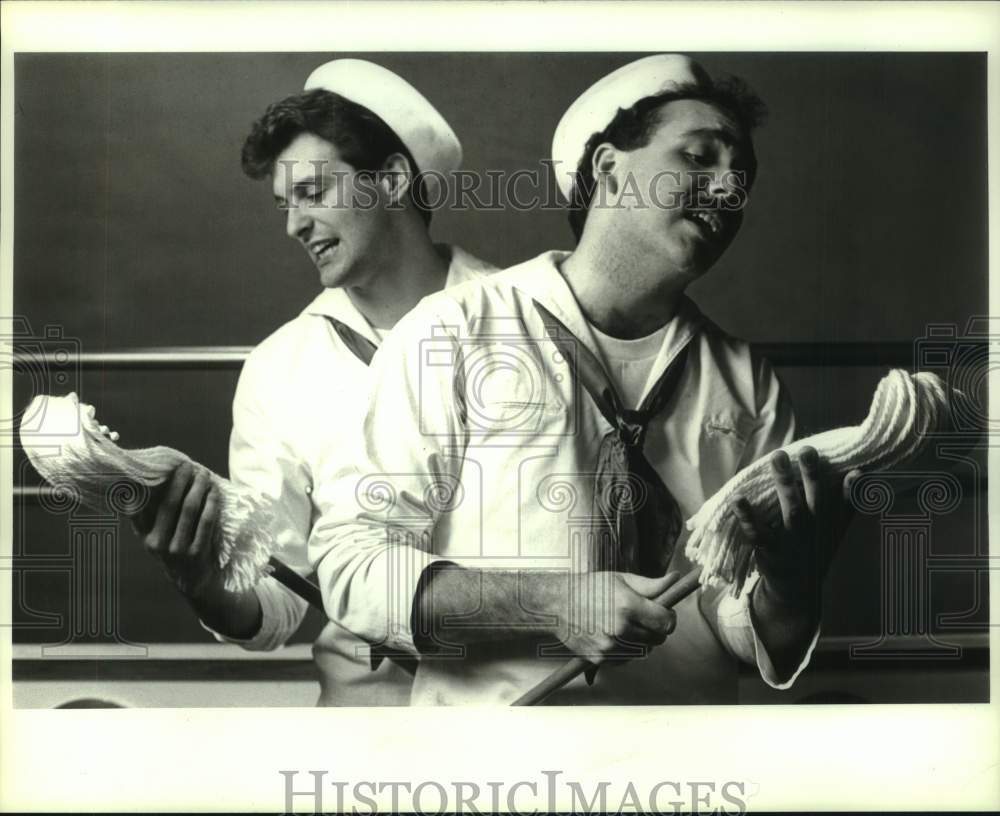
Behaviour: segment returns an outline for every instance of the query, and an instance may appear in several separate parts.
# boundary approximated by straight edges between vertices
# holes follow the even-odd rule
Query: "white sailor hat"
[[[305,82],[304,90],[322,89],[333,92],[372,111],[388,125],[410,152],[424,180],[429,198],[435,194],[442,179],[460,166],[462,158],[461,144],[449,124],[427,99],[409,83],[393,72],[374,63],[357,59],[339,59],[325,63],[314,70]]]
[[[643,58],[619,68],[596,82],[574,101],[563,115],[554,133],[552,149],[552,157],[558,185],[565,198],[570,201],[577,168],[589,138],[607,127],[620,109],[627,109],[646,97],[666,92],[682,84],[704,84],[711,81],[708,72],[688,56],[676,54],[661,54]]]

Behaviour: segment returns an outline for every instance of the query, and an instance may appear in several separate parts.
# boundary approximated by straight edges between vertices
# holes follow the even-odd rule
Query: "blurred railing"
[[[776,366],[793,367],[835,367],[878,366],[911,367],[914,362],[914,343],[905,341],[888,342],[835,342],[759,343],[753,346]],[[238,369],[252,349],[248,346],[215,346],[138,348],[101,352],[80,352],[76,357],[80,369],[173,370]],[[26,352],[17,350],[15,345],[14,368],[43,365],[67,365],[64,353],[44,350]]]
[[[252,349],[248,346],[219,346],[179,347],[138,348],[101,352],[81,352],[75,355],[75,362],[81,370],[107,369],[130,370],[238,370]],[[74,362],[66,359],[65,352],[44,350],[18,351],[15,346],[14,363],[15,369],[41,366],[63,367]]]

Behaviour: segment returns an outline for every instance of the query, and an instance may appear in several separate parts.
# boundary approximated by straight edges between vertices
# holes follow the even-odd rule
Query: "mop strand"
[[[888,373],[878,384],[868,416],[860,425],[830,430],[782,447],[794,464],[804,447],[813,447],[824,461],[831,475],[841,480],[851,470],[877,471],[897,467],[918,455],[926,443],[928,434],[935,431],[949,411],[945,386],[937,375],[925,372],[912,375],[899,368]],[[702,566],[702,584],[707,585],[732,584],[733,594],[739,594],[756,564],[753,549],[743,534],[732,507],[733,498],[742,496],[749,502],[757,519],[764,524],[781,524],[781,511],[768,456],[744,468],[711,497],[685,525],[691,533],[686,545],[686,554],[693,562]]]
[[[21,443],[35,469],[58,491],[67,491],[88,507],[105,511],[114,496],[130,515],[139,510],[150,489],[165,483],[177,467],[186,461],[207,472],[220,498],[220,511],[212,542],[226,590],[235,592],[248,590],[269,572],[268,559],[277,546],[272,530],[281,507],[276,500],[236,486],[173,448],[162,446],[143,449],[125,450],[114,443],[119,436],[97,422],[94,407],[80,402],[75,393],[64,397],[37,396],[23,415],[20,431]]]

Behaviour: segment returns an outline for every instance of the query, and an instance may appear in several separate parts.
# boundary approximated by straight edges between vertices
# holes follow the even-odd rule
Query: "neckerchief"
[[[594,526],[591,544],[591,570],[610,570],[636,573],[650,577],[659,577],[665,573],[682,527],[682,516],[676,500],[643,453],[643,445],[649,422],[663,409],[674,394],[686,363],[688,347],[684,347],[662,374],[636,410],[627,409],[598,359],[568,328],[537,301],[533,301],[535,310],[542,320],[547,334],[567,362],[574,377],[585,389],[612,429],[602,439],[598,450],[594,494]]]

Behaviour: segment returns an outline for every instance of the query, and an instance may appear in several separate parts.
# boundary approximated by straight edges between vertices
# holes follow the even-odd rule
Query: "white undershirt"
[[[662,346],[667,332],[671,324],[669,322],[655,332],[642,338],[627,340],[612,337],[602,333],[594,325],[590,327],[613,383],[627,408],[637,408],[645,392],[650,372]]]

